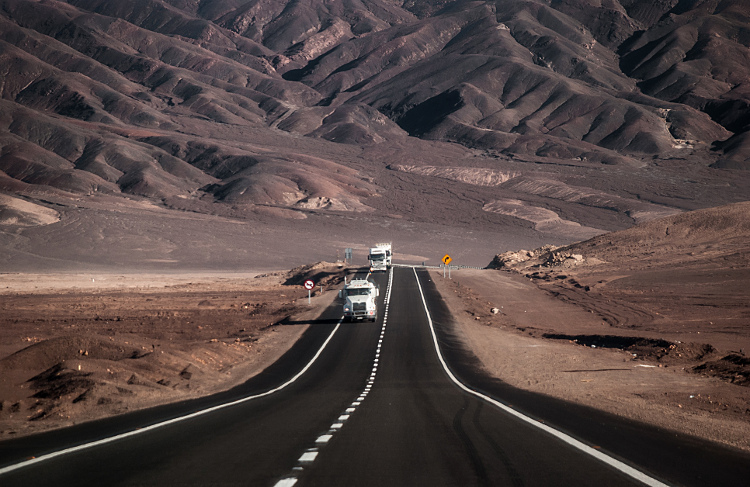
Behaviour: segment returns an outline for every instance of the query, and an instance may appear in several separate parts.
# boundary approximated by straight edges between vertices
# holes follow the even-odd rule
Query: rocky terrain
[[[660,219],[563,247],[548,246],[530,251],[512,251],[497,255],[490,266],[499,271],[455,271],[452,280],[434,279],[453,310],[466,339],[489,372],[519,387],[587,404],[628,417],[749,449],[750,387],[750,286],[750,257],[746,243],[750,235],[750,203],[739,203]]]
[[[689,361],[694,372],[719,377],[741,386],[750,386],[750,333],[747,327],[750,310],[747,305],[750,300],[750,251],[746,244],[750,231],[750,203],[738,204],[686,213],[653,221],[622,231],[602,235],[587,241],[560,248],[550,246],[532,251],[510,252],[497,255],[489,267],[515,271],[531,279],[550,294],[565,301],[573,302],[596,315],[610,332],[606,335],[544,335],[548,338],[573,340],[583,345],[611,348],[639,348],[638,353],[667,363],[671,360]],[[675,342],[671,337],[677,333],[683,340]]]
[[[226,390],[263,370],[290,348],[312,320],[334,299],[334,286],[342,280],[344,269],[339,265],[320,263],[274,274],[205,274],[137,275],[97,274],[95,279],[88,276],[15,275],[4,278],[5,289],[0,290],[0,439],[20,436],[173,401],[183,400]],[[309,278],[319,283],[310,306],[302,282]]]

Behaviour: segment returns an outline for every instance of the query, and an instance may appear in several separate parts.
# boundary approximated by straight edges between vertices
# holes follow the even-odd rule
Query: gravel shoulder
[[[649,330],[619,328],[604,320],[596,310],[596,302],[582,302],[545,290],[537,280],[509,271],[463,269],[452,273],[451,279],[444,279],[441,272],[433,272],[433,279],[453,314],[460,334],[490,374],[516,387],[583,404],[636,420],[715,441],[750,452],[750,388],[728,382],[726,378],[702,376],[695,368],[709,358],[684,355],[669,349],[669,344],[688,343],[695,336],[668,326],[663,329],[651,326]],[[613,299],[601,299],[602,307],[610,307]],[[715,349],[713,355],[722,356],[727,350]],[[627,310],[629,303],[620,301],[622,308]],[[642,337],[644,342],[631,341],[635,337]],[[601,338],[599,347],[595,343],[595,337]],[[665,349],[672,354],[656,353]]]

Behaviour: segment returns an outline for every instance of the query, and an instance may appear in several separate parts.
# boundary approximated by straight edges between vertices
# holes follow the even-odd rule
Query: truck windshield
[[[348,296],[367,295],[369,294],[369,289],[365,288],[361,288],[363,289],[349,289],[347,290],[347,294]]]
[[[374,254],[370,256],[370,259],[374,261],[378,260],[382,260],[386,257],[382,254]]]

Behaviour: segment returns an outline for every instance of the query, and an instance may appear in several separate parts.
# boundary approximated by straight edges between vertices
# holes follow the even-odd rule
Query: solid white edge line
[[[219,410],[273,394],[285,388],[298,380],[312,365],[322,353],[340,327],[344,317],[342,317],[310,362],[294,376],[283,384],[269,391],[212,407],[183,416],[175,418],[110,437],[43,455],[9,466],[0,469],[0,476],[13,471],[19,469],[64,455],[110,443],[190,419]]]
[[[509,407],[490,397],[471,389],[456,378],[449,369],[440,349],[432,320],[421,285],[416,272],[416,268],[412,267],[418,286],[432,336],[434,345],[439,359],[445,371],[453,382],[461,389],[492,404],[511,415],[527,423],[548,433],[570,445],[623,473],[651,487],[668,487],[667,485],[628,465],[599,451],[588,445],[556,429],[535,420]]]

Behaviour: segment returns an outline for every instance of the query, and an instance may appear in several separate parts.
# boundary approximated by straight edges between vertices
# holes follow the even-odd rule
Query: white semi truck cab
[[[344,288],[339,293],[339,297],[344,299],[343,310],[345,320],[350,321],[367,319],[374,322],[377,318],[377,298],[379,295],[379,288],[373,283],[367,279],[354,279],[345,284]]]
[[[370,248],[368,259],[369,259],[371,271],[386,271],[391,266],[392,260],[392,243],[376,243],[374,247]]]

